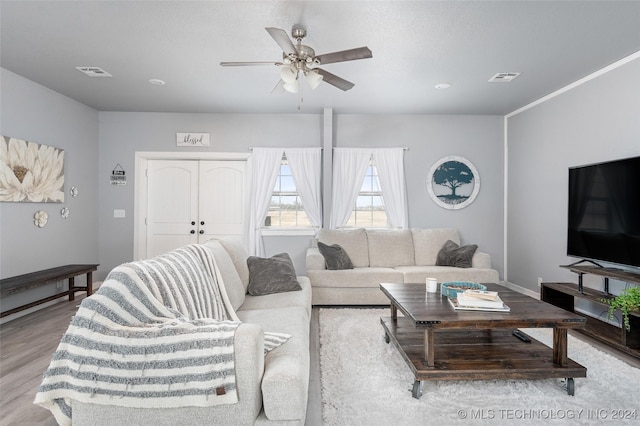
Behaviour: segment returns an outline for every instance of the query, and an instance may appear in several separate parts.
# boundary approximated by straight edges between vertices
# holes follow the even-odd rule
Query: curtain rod
[[[248,150],[252,152],[255,147],[249,147]],[[401,147],[402,149],[406,151],[410,149],[407,147]],[[334,147],[331,149],[342,148],[347,148],[345,147]],[[284,148],[281,149],[286,150],[287,147],[282,147]],[[322,150],[325,148],[319,147],[320,150]],[[312,148],[318,148],[316,147],[309,147]],[[289,147],[287,148],[295,148],[293,147]],[[392,146],[391,148],[393,148]]]
[[[288,148],[320,148],[318,149],[323,150],[323,148],[321,147],[281,147],[283,148],[277,147],[277,149],[281,149],[286,150]],[[249,151],[253,151],[255,147],[249,147],[248,149]],[[270,148],[272,147],[267,147]]]
[[[385,148],[401,148],[406,151],[406,150],[410,150],[409,149],[408,147],[382,147]],[[354,148],[354,147],[332,147],[332,149],[347,148]],[[360,148],[363,149],[367,149],[365,148]],[[373,149],[377,149],[375,148],[370,148]]]

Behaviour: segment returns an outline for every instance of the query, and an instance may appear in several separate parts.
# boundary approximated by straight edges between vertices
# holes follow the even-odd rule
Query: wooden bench
[[[0,280],[0,296],[4,297],[42,286],[49,283],[68,279],[68,290],[0,313],[0,317],[4,317],[15,313],[68,295],[71,302],[75,299],[75,292],[80,291],[86,291],[88,297],[93,292],[92,283],[92,273],[97,270],[98,264],[75,264],[56,267],[22,275],[6,278]],[[86,274],[86,286],[78,287],[75,284],[75,276]]]

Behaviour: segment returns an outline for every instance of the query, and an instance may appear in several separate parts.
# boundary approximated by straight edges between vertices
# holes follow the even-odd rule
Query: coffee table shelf
[[[511,308],[511,313],[473,312],[453,311],[446,299],[438,294],[425,295],[424,284],[381,284],[381,289],[391,300],[391,317],[380,318],[386,340],[395,345],[414,374],[413,396],[418,399],[422,393],[422,382],[430,380],[485,380],[562,378],[567,379],[567,393],[574,395],[574,378],[586,376],[586,368],[566,356],[567,328],[580,328],[584,326],[584,318],[496,285],[488,285],[491,290],[499,291],[501,297]],[[528,336],[532,342],[525,342],[512,335],[513,330],[523,327],[545,327],[554,329],[554,349]],[[404,315],[399,317],[398,310]]]

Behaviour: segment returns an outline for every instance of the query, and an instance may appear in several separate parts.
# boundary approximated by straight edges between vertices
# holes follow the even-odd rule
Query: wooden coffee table
[[[391,316],[381,318],[387,342],[393,342],[415,375],[412,394],[414,398],[421,398],[423,381],[432,380],[475,380],[565,378],[567,392],[573,396],[575,390],[574,377],[586,377],[586,368],[567,357],[567,331],[571,328],[585,328],[586,318],[495,284],[486,284],[489,290],[498,291],[504,303],[510,307],[511,312],[458,311],[453,309],[446,298],[437,293],[425,293],[425,284],[409,284],[381,283],[380,288],[391,301]],[[518,328],[553,328],[553,349],[530,337],[530,342],[524,342],[511,333]],[[398,309],[404,316],[398,317]]]

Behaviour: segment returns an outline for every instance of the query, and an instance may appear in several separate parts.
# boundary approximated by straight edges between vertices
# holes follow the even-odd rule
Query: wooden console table
[[[3,297],[18,293],[50,283],[68,279],[68,290],[12,309],[2,312],[0,317],[4,317],[12,314],[64,296],[69,296],[69,301],[75,300],[75,292],[80,291],[86,291],[88,296],[92,294],[93,290],[92,285],[92,273],[97,270],[98,264],[75,264],[56,267],[0,280],[0,296]],[[79,287],[75,286],[75,276],[86,274],[86,286]]]
[[[606,322],[606,311],[602,320],[575,311],[575,300],[586,300],[601,306],[604,311],[608,310],[608,305],[600,300],[615,297],[609,293],[609,279],[615,279],[633,283],[640,284],[640,275],[627,272],[616,269],[587,266],[570,266],[563,266],[578,274],[579,283],[541,283],[541,300],[587,318],[586,327],[577,331],[592,337],[634,357],[640,358],[640,313],[630,313],[630,331],[626,331],[623,327],[617,327]],[[604,280],[604,291],[583,287],[582,283],[584,274],[590,274],[602,276]]]

